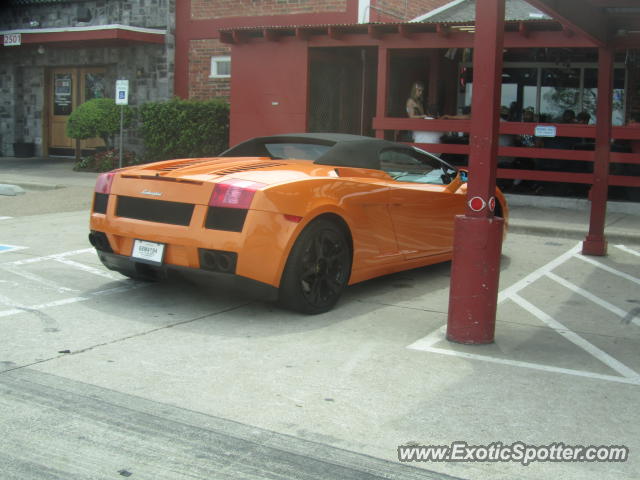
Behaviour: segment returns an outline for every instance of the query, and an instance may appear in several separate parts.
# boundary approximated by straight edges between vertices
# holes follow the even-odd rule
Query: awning
[[[636,0],[565,0],[561,1],[551,0],[526,0],[532,5],[556,19],[568,30],[574,30],[581,33],[592,40],[597,46],[612,46],[632,48],[637,48],[640,43],[640,2]]]
[[[125,45],[133,43],[150,43],[161,44],[165,42],[166,29],[154,29],[115,24],[109,25],[72,27],[21,29],[0,31],[3,45],[8,48],[24,45],[43,44],[64,46],[97,45]]]

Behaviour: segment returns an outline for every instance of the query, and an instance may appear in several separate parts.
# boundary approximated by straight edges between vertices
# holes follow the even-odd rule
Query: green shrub
[[[96,98],[88,101],[82,104],[73,111],[68,120],[66,130],[67,136],[76,139],[86,139],[99,137],[103,139],[107,147],[113,146],[113,138],[115,134],[119,133],[120,127],[120,122],[121,108],[124,108],[124,127],[130,124],[133,114],[130,107],[126,106],[116,106],[114,99],[104,98]]]
[[[103,151],[98,151],[90,155],[81,157],[81,158],[75,165],[73,169],[76,171],[82,171],[103,172],[110,171],[119,167],[119,151],[115,149],[111,149]],[[141,162],[134,152],[130,151],[124,151],[123,154],[122,167],[135,165]]]
[[[147,103],[139,107],[139,118],[142,124],[142,136],[144,140],[146,160],[151,161],[164,160],[174,158],[181,158],[215,156],[225,150],[228,146],[229,114],[229,107],[227,103],[218,99],[202,101],[174,99],[166,102],[157,102]]]

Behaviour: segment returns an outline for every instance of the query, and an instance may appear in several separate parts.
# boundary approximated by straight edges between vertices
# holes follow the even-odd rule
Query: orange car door
[[[398,245],[407,259],[447,253],[452,249],[454,217],[464,212],[465,194],[450,192],[443,183],[449,183],[440,175],[444,172],[439,168],[424,167],[419,152],[403,151],[387,153],[387,158],[382,158],[383,169],[389,173],[395,180],[390,183],[390,211]]]

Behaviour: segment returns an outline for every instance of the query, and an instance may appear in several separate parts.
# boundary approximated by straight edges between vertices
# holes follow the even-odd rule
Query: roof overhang
[[[399,48],[395,39],[401,38],[408,48],[414,48],[417,42],[429,40],[431,46],[427,48],[472,47],[476,22],[425,22],[349,24],[278,25],[223,28],[219,29],[220,42],[228,44],[241,44],[261,39],[275,42],[284,39],[318,42],[322,39],[329,39],[340,45],[357,44],[367,45],[383,43]],[[578,4],[566,12],[566,18],[551,8],[545,10],[554,18],[505,21],[505,46],[522,48],[533,47],[566,47],[573,48],[606,46],[615,49],[636,48],[640,43],[640,7],[632,7],[624,23],[619,20],[619,11],[610,7],[603,9],[599,5],[609,0],[588,0],[595,10],[598,19],[604,22],[605,27],[596,26],[590,27],[580,14],[574,14]],[[536,6],[554,0],[526,0]],[[433,43],[434,33],[438,40],[437,45]],[[614,0],[617,6],[625,0]]]
[[[640,32],[640,2],[636,0],[525,0],[530,4],[552,17],[562,24],[565,29],[579,33],[588,38],[596,45],[601,47],[633,45],[638,39]]]
[[[161,44],[165,42],[166,30],[145,28],[116,24],[109,25],[32,29],[24,29],[0,31],[3,39],[8,34],[20,34],[21,38],[20,45],[39,44],[53,44],[63,46],[79,46],[87,44],[94,45],[125,45],[133,43],[144,43]]]
[[[419,22],[381,23],[324,25],[273,26],[224,28],[219,30],[219,38],[222,43],[234,45],[250,44],[256,41],[302,41],[313,47],[337,46],[377,46],[384,45],[390,48],[431,48],[473,48],[474,34],[474,23],[464,22],[437,23]],[[592,42],[580,35],[567,35],[560,23],[554,20],[505,21],[505,48],[559,47],[578,48],[588,48],[593,46]]]

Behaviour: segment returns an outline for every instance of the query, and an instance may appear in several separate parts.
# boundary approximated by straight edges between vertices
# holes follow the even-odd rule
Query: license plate
[[[158,265],[162,264],[164,249],[164,244],[135,239],[131,256],[137,260]]]

